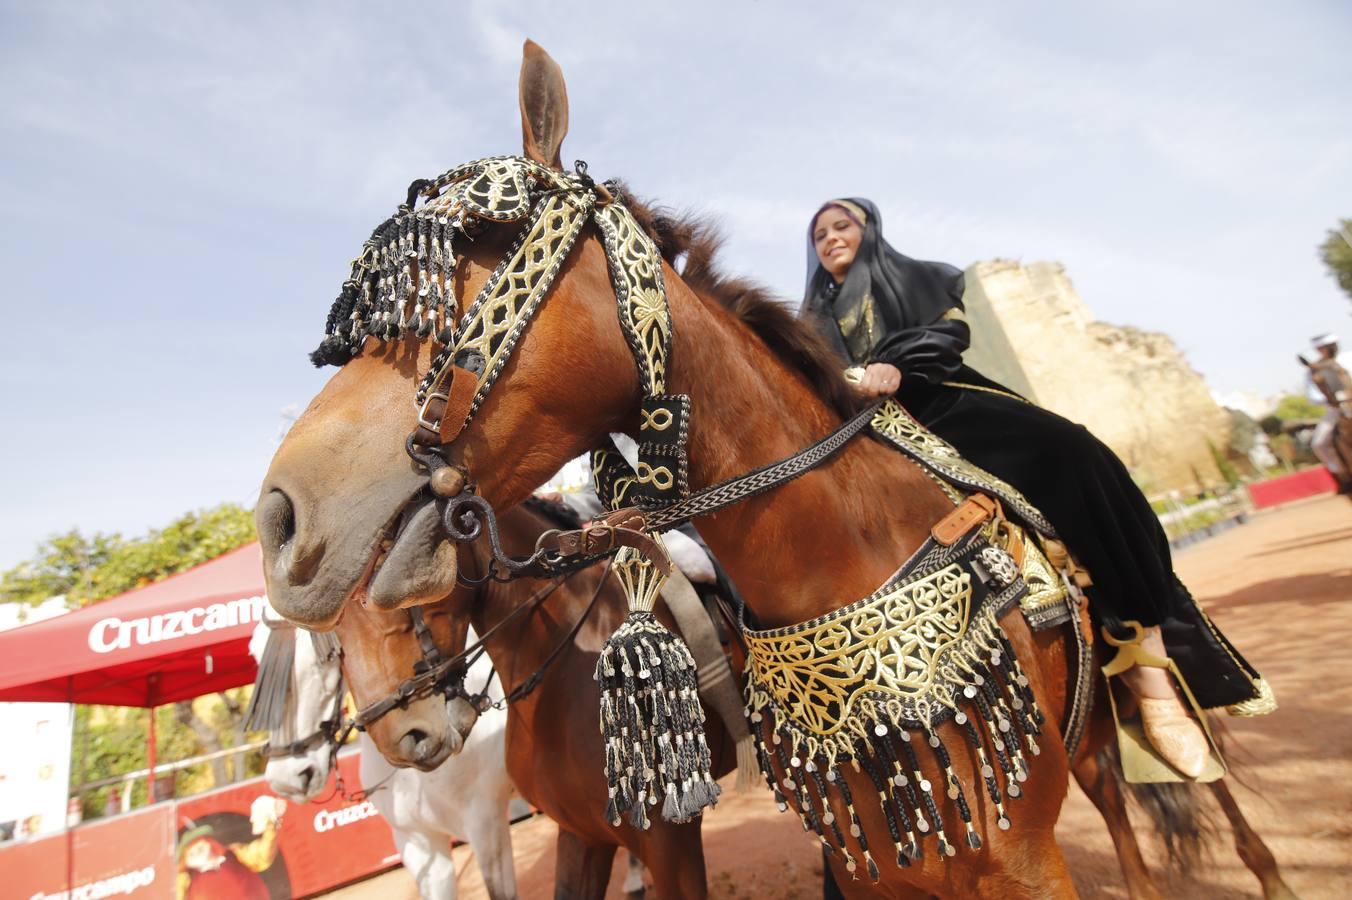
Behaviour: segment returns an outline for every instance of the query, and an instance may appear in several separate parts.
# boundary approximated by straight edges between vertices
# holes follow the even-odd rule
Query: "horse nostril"
[[[421,763],[425,763],[438,757],[443,748],[443,741],[430,737],[425,737],[418,742],[415,749],[415,759]]]
[[[260,501],[255,511],[255,519],[260,542],[265,553],[276,555],[295,537],[296,527],[294,507],[288,497],[281,491],[275,489],[268,492]]]
[[[302,792],[308,792],[314,780],[316,773],[313,766],[306,766],[299,774]]]
[[[405,759],[412,760],[420,759],[419,748],[425,745],[428,739],[427,733],[420,729],[411,729],[402,736],[399,741],[399,747],[400,753]]]

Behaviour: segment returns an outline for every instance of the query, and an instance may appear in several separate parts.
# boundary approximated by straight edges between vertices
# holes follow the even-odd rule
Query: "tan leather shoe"
[[[1162,638],[1157,628],[1147,629],[1137,622],[1124,622],[1133,631],[1132,637],[1124,640],[1116,638],[1105,627],[1103,634],[1108,644],[1118,648],[1118,653],[1103,670],[1105,676],[1119,676],[1138,700],[1141,725],[1145,738],[1161,759],[1186,778],[1195,779],[1202,775],[1212,754],[1212,748],[1207,735],[1180,696],[1181,676],[1172,662],[1165,656]]]
[[[1139,697],[1139,702],[1142,726],[1147,739],[1164,760],[1188,778],[1196,778],[1202,774],[1209,756],[1209,744],[1201,728],[1178,698],[1157,698]]]

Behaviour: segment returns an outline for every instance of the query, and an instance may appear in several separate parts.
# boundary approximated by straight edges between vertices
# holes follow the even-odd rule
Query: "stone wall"
[[[1172,489],[1195,490],[1199,480],[1209,486],[1221,482],[1208,442],[1223,450],[1228,444],[1230,418],[1214,400],[1204,382],[1167,335],[1095,321],[1060,264],[1046,262],[1027,264],[1000,260],[975,264],[967,270],[965,303],[973,330],[973,346],[966,359],[973,367],[1026,394],[1041,405],[1086,426],[1119,455],[1150,494]]]

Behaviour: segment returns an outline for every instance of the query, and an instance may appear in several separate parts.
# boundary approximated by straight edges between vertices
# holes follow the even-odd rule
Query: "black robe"
[[[1095,619],[1120,634],[1123,619],[1161,626],[1166,647],[1201,705],[1210,708],[1243,702],[1258,696],[1258,675],[1206,616],[1173,571],[1169,542],[1160,522],[1119,458],[1087,429],[1027,401],[961,362],[971,334],[961,313],[962,273],[948,265],[910,260],[882,241],[876,206],[865,200],[851,199],[868,214],[863,241],[843,285],[837,286],[819,265],[809,236],[809,282],[801,314],[811,319],[844,356],[859,365],[886,361],[903,372],[896,398],[923,425],[955,447],[970,461],[1011,484],[1048,518],[1079,562],[1089,570],[1095,583],[1088,591]],[[865,353],[855,330],[868,318],[880,331]]]

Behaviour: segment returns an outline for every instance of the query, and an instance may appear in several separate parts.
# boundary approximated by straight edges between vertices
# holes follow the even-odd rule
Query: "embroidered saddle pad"
[[[806,829],[846,854],[848,869],[856,865],[827,798],[828,784],[843,793],[850,820],[845,826],[863,850],[869,874],[876,878],[876,866],[840,767],[846,763],[869,776],[885,809],[899,866],[922,855],[920,839],[933,832],[944,855],[956,852],[934,796],[935,786],[923,775],[919,753],[931,753],[944,777],[942,789],[957,805],[966,844],[974,850],[982,845],[966,791],[985,789],[998,815],[998,828],[1010,827],[1003,799],[1020,795],[1029,770],[1024,753],[1036,754],[1044,720],[1012,648],[996,620],[1028,592],[1014,559],[976,527],[949,547],[931,537],[894,576],[870,596],[827,615],[787,628],[745,632],[748,649],[747,711],[757,738],[760,764],[783,810],[792,794]],[[950,753],[936,729],[951,719],[978,758],[982,786],[964,785],[952,769]]]

